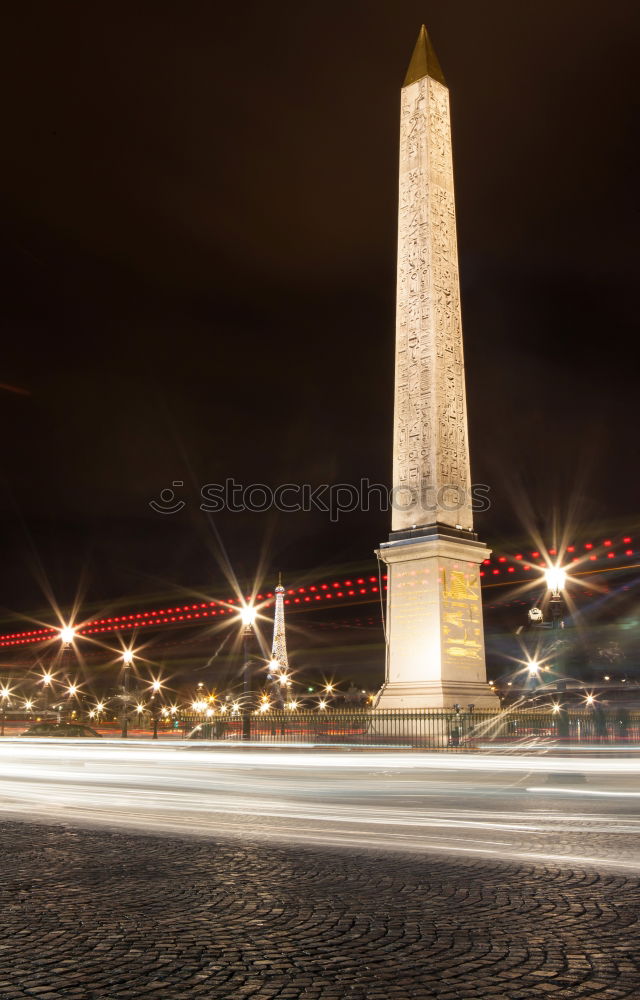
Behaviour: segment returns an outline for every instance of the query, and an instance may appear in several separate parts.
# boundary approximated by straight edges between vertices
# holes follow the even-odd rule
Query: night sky
[[[0,606],[24,612],[44,606],[43,580],[64,605],[81,583],[88,600],[102,601],[205,585],[220,593],[215,533],[240,574],[251,575],[263,550],[269,571],[316,575],[324,567],[368,560],[389,531],[389,513],[351,513],[334,526],[324,514],[224,514],[211,521],[198,509],[200,485],[233,477],[242,483],[390,481],[391,461],[399,91],[420,24],[426,22],[450,87],[473,481],[491,485],[492,509],[477,520],[482,538],[493,544],[522,534],[522,496],[529,496],[534,523],[547,529],[554,511],[574,517],[577,528],[636,521],[639,480],[637,435],[638,345],[632,331],[637,170],[632,128],[637,111],[638,7],[632,0],[437,2],[169,4],[155,3],[20,3],[10,12],[3,39],[3,174],[1,415],[3,427]],[[171,517],[155,514],[148,502],[178,479],[187,508]]]

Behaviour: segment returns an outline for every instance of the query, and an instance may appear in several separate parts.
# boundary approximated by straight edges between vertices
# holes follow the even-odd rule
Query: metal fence
[[[453,752],[533,746],[640,746],[640,711],[599,707],[593,711],[586,710],[508,709],[501,712],[464,712],[425,710],[392,711],[360,708],[332,710],[261,710],[217,712],[211,716],[182,712],[157,719],[158,739],[204,739],[228,743],[243,742],[337,746],[369,746],[434,749]],[[121,721],[90,721],[86,723],[105,737],[118,738],[121,733]],[[151,721],[135,720],[129,724],[129,738],[153,739],[154,730]],[[1,735],[18,736],[32,724],[26,719],[10,719],[3,725]]]
[[[276,710],[205,717],[184,715],[180,716],[180,727],[185,736],[194,739],[345,746],[380,746],[404,748],[425,748],[453,751],[522,746],[535,742],[550,745],[640,745],[640,714],[627,711],[572,712],[562,709],[556,712],[524,712],[507,710],[497,713],[414,710],[394,711],[356,709],[324,712]]]

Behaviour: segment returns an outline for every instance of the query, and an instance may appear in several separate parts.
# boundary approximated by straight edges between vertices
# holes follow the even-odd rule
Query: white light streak
[[[219,750],[212,741],[134,740],[123,746],[119,739],[66,740],[19,738],[0,741],[0,813],[43,821],[114,826],[186,836],[230,836],[242,841],[260,839],[292,844],[307,843],[428,853],[434,851],[565,864],[588,864],[640,871],[640,812],[630,804],[639,797],[640,757],[600,756],[549,756],[526,753],[504,755],[443,753],[334,749],[280,745],[275,753],[265,745],[229,745]]]

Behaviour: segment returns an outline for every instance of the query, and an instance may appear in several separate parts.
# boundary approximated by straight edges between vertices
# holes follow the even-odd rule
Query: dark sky
[[[88,597],[102,600],[215,580],[210,524],[198,508],[199,486],[231,477],[242,483],[390,480],[399,89],[421,21],[429,28],[451,91],[473,480],[491,485],[492,507],[477,526],[490,543],[520,532],[519,497],[526,491],[539,525],[575,506],[580,525],[637,518],[638,466],[637,428],[638,366],[632,237],[637,230],[637,159],[631,130],[637,114],[638,15],[636,2],[469,0],[338,3],[14,3],[3,41],[2,383],[27,392],[0,391],[3,436],[0,605],[25,611],[42,603],[38,577],[46,576],[59,600],[67,602],[83,575]],[[366,559],[389,531],[389,515],[352,513],[333,526],[324,515],[218,515],[215,526],[240,572],[251,572],[264,546],[272,568],[313,572],[332,563]],[[184,480],[185,511],[170,517],[153,513],[147,503],[175,480]]]

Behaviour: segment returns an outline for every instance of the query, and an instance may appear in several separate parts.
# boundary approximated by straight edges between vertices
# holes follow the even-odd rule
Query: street
[[[70,822],[162,833],[265,839],[276,842],[432,852],[520,861],[588,864],[640,873],[640,756],[543,755],[414,753],[386,751],[334,751],[193,744],[158,745],[129,741],[32,741],[25,738],[0,742],[0,806],[6,817]]]
[[[21,740],[0,742],[0,843],[3,861],[0,882],[0,1000],[95,1000],[253,997],[257,1000],[380,1000],[562,997],[637,998],[640,994],[639,757],[581,756],[550,757],[278,750],[107,742]]]

